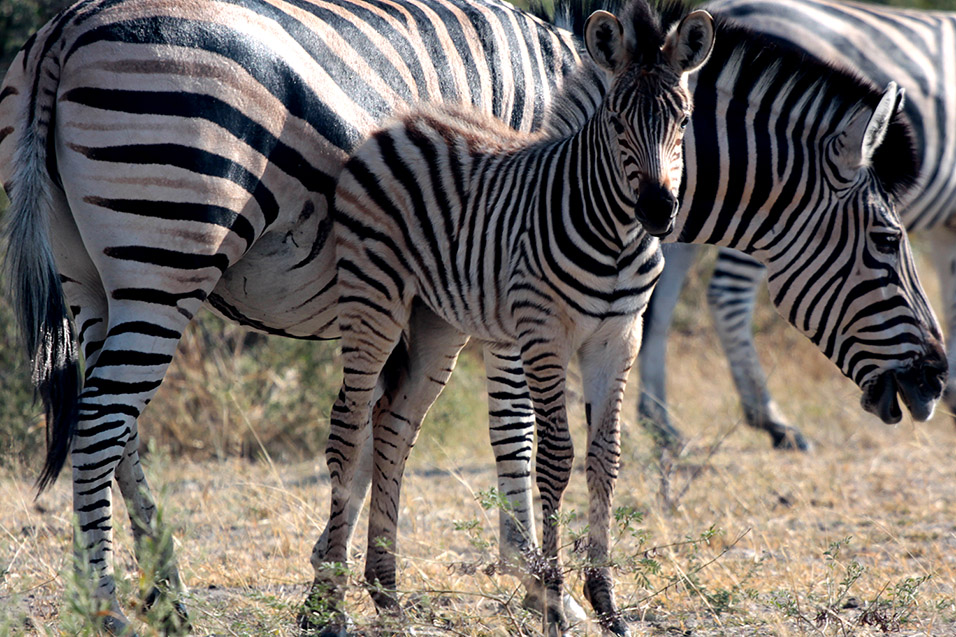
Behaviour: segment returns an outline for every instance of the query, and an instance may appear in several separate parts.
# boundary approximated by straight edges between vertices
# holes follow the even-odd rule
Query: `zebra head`
[[[702,10],[691,12],[664,36],[657,20],[644,2],[631,2],[627,10],[630,14],[623,24],[611,13],[601,10],[592,13],[585,24],[584,35],[587,51],[596,64],[608,74],[610,82],[601,117],[616,148],[620,171],[634,196],[634,216],[652,236],[664,236],[672,230],[678,209],[678,192],[683,171],[683,133],[690,120],[692,101],[687,85],[687,75],[699,69],[708,59],[714,44],[714,22],[710,14]]]
[[[863,390],[862,406],[889,424],[902,419],[898,395],[917,421],[930,418],[946,383],[947,365],[939,324],[923,293],[914,265],[911,249],[896,209],[897,198],[914,182],[917,171],[908,127],[899,119],[904,92],[891,82],[874,108],[861,103],[841,117],[844,125],[822,139],[820,168],[826,192],[819,199],[832,212],[822,222],[802,228],[816,250],[793,250],[804,242],[791,240],[787,248],[771,257],[769,287],[777,307]]]

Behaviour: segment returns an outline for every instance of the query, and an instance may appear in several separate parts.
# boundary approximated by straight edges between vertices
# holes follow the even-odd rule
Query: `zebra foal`
[[[665,38],[657,18],[643,0],[627,6],[621,21],[608,12],[594,12],[585,29],[585,45],[594,65],[586,65],[553,106],[555,120],[573,124],[574,133],[518,134],[479,112],[446,106],[413,113],[371,136],[348,160],[335,190],[334,215],[344,375],[341,393],[333,406],[327,460],[333,486],[326,566],[316,570],[316,604],[340,605],[344,593],[338,565],[346,562],[351,529],[348,517],[350,490],[361,438],[377,398],[375,391],[394,349],[405,338],[410,355],[423,348],[447,357],[447,373],[438,378],[404,377],[408,383],[433,382],[436,397],[468,337],[517,345],[533,405],[538,436],[537,481],[542,495],[543,553],[549,565],[542,577],[546,587],[545,623],[550,634],[564,629],[556,515],[570,475],[573,452],[565,410],[566,370],[574,353],[581,361],[588,421],[589,555],[595,566],[587,578],[586,593],[605,625],[618,634],[627,632],[613,601],[607,566],[610,505],[619,459],[620,408],[627,374],[640,345],[640,315],[662,267],[658,238],[672,228],[683,164],[682,140],[692,107],[685,77],[705,63],[713,44],[713,21],[705,11],[690,12]],[[372,426],[376,447],[407,435],[406,450],[414,440],[420,420],[399,422],[378,416]],[[423,335],[411,318],[428,316],[432,327]],[[583,119],[581,102],[591,104],[592,116]],[[394,401],[409,394],[399,381]],[[379,605],[395,605],[380,592]]]

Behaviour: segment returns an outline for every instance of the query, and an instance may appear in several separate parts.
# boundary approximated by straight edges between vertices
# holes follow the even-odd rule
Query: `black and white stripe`
[[[206,299],[225,316],[264,331],[303,338],[337,337],[332,241],[326,205],[346,154],[387,114],[411,101],[440,101],[454,94],[524,131],[539,126],[557,85],[578,60],[572,37],[502,3],[399,0],[387,2],[332,1],[163,3],[152,0],[84,0],[46,26],[24,48],[0,87],[0,180],[10,195],[8,264],[18,312],[45,403],[51,411],[52,445],[42,484],[54,478],[76,435],[75,506],[84,529],[77,543],[89,548],[95,592],[111,602],[114,613],[107,626],[119,631],[126,623],[112,591],[110,478],[114,474],[135,521],[134,534],[156,536],[153,502],[139,465],[136,419],[162,379],[187,320]],[[493,433],[505,494],[530,504],[528,389],[512,373],[521,353],[497,349],[487,356]],[[922,295],[907,275],[888,289],[913,318],[902,321],[913,340],[894,347],[860,346],[882,357],[868,376],[921,363],[920,352],[931,351],[932,322],[920,309]],[[846,102],[873,109],[880,94],[813,66],[800,72],[847,86]],[[688,177],[726,161],[748,166],[745,156],[696,159],[687,139]],[[407,369],[438,377],[447,372],[448,361],[410,354]],[[505,539],[521,538],[520,553],[534,535],[532,518],[512,525]],[[79,397],[78,365],[69,341],[75,332],[86,361],[86,389]],[[418,404],[407,404],[408,416],[392,401],[379,404],[413,423],[423,411]],[[178,586],[171,554],[160,586]],[[442,336],[426,315],[420,333]],[[929,391],[913,403],[922,411],[933,402]],[[713,85],[719,77],[709,74],[700,86]],[[321,539],[312,560],[322,561]],[[718,95],[718,113],[729,105]],[[377,504],[386,520],[389,504]],[[847,258],[867,260],[865,252]]]
[[[613,601],[608,561],[611,502],[620,457],[620,411],[626,379],[640,343],[640,317],[662,266],[657,236],[671,230],[682,169],[682,137],[692,108],[685,77],[707,59],[713,42],[713,19],[705,12],[692,12],[667,36],[643,0],[630,3],[620,21],[609,12],[594,12],[585,28],[585,43],[596,65],[583,68],[552,107],[561,132],[525,136],[476,111],[447,107],[416,111],[374,134],[349,159],[336,188],[334,218],[344,373],[342,389],[332,411],[327,460],[333,486],[326,562],[317,569],[311,605],[339,609],[344,595],[341,565],[346,562],[351,529],[348,513],[352,477],[379,386],[395,350],[447,359],[447,373],[431,380],[437,397],[467,336],[518,348],[537,430],[536,478],[542,501],[544,572],[539,574],[547,592],[545,623],[548,634],[560,634],[566,627],[561,600],[562,576],[558,562],[560,501],[569,480],[573,453],[565,408],[565,373],[574,354],[581,362],[589,424],[587,468],[590,510],[588,597],[607,628],[622,635],[627,629]],[[383,416],[372,423],[376,464],[396,478],[373,482],[373,513],[383,498],[397,507],[401,470],[419,424]],[[376,587],[378,604],[395,608],[386,591],[394,589],[394,534],[383,543],[375,524],[370,528],[368,578]],[[446,325],[423,335],[414,329],[413,312]],[[403,385],[423,382],[419,374],[407,373],[393,390],[396,402],[408,394]],[[572,135],[563,131],[574,121]]]
[[[722,0],[708,5],[713,11],[754,29],[804,53],[854,70],[879,85],[895,80],[906,92],[904,111],[912,125],[921,169],[916,185],[901,199],[900,216],[907,231],[932,230],[932,247],[944,301],[943,310],[950,335],[956,328],[956,133],[956,13],[922,11],[825,0]],[[807,449],[808,443],[797,429],[789,425],[769,392],[753,341],[752,320],[757,287],[764,277],[763,265],[735,251],[721,250],[708,289],[708,302],[739,393],[748,425],[767,430],[778,447]],[[671,300],[683,283],[695,248],[674,246],[666,251],[670,256],[644,324],[654,335],[641,352],[642,395],[639,409],[642,421],[659,430],[667,441],[678,442],[681,434],[670,426],[666,411],[664,347],[674,305]],[[948,357],[950,370],[956,365],[956,352],[950,344]],[[950,386],[950,401],[956,401],[956,394]]]
[[[413,102],[463,102],[526,132],[540,127],[557,84],[579,59],[571,37],[496,0],[330,0],[165,2],[158,0],[82,0],[36,33],[13,62],[0,90],[0,180],[11,197],[7,262],[19,317],[49,417],[51,444],[40,487],[54,480],[72,445],[74,496],[86,566],[98,596],[109,601],[113,611],[106,628],[120,632],[127,623],[113,594],[111,482],[115,474],[139,533],[155,536],[154,505],[139,464],[137,418],[163,379],[185,326],[205,301],[231,319],[269,333],[304,338],[337,338],[335,274],[327,203],[345,157],[383,118]],[[86,362],[82,393],[73,341],[75,334]],[[178,577],[170,560],[167,586],[178,588]]]
[[[916,419],[927,419],[941,393],[946,372],[938,325],[919,285],[908,244],[894,207],[917,175],[910,131],[899,110],[900,92],[892,83],[883,92],[842,69],[816,62],[732,23],[718,21],[717,42],[709,64],[691,81],[696,107],[685,141],[686,170],[683,185],[683,201],[672,240],[712,243],[744,250],[767,265],[772,273],[773,299],[779,310],[864,390],[862,405],[890,423],[901,417],[896,395],[901,395]],[[531,484],[521,469],[531,457],[530,431],[516,418],[508,429],[509,444],[495,447],[500,459],[499,485],[526,513]],[[512,415],[528,412],[528,394],[522,391],[521,352],[486,354],[490,373],[502,388],[492,396],[492,409],[515,405]],[[383,480],[396,479],[401,466],[376,463]],[[506,542],[515,536],[507,531],[533,528],[529,519],[504,529]],[[373,489],[373,513],[379,492]]]

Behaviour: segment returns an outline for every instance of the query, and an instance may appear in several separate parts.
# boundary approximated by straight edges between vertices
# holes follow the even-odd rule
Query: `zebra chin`
[[[937,403],[941,397],[946,383],[948,372],[945,356],[940,352],[934,352],[921,359],[914,361],[905,368],[885,371],[864,384],[861,402],[863,409],[878,416],[885,424],[897,424],[903,417],[899,401],[900,398],[916,421],[926,421],[932,417]]]

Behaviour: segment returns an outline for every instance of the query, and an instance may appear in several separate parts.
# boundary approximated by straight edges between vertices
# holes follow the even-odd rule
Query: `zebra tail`
[[[12,177],[8,183],[9,208],[7,212],[8,224],[4,234],[7,244],[5,260],[6,279],[21,338],[32,363],[32,381],[45,409],[47,450],[44,467],[36,483],[37,496],[53,483],[66,462],[77,427],[81,376],[73,322],[63,290],[50,239],[50,219],[54,204],[51,191],[56,176],[51,174],[48,154],[53,152],[52,137],[59,70],[55,56],[38,54],[47,47],[36,46],[31,50],[24,49],[24,66],[29,57],[32,63],[22,75],[32,86],[31,95],[24,95],[17,120],[23,126],[14,150]]]

